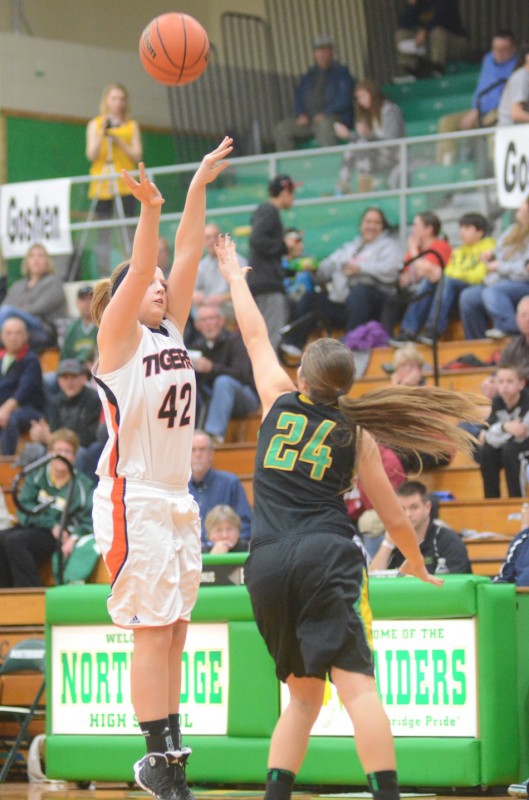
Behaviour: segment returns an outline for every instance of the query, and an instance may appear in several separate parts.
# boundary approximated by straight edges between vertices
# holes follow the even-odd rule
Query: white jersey
[[[161,330],[157,332],[142,325],[142,336],[138,349],[126,365],[108,374],[98,374],[98,364],[93,371],[104,411],[109,437],[99,461],[97,472],[99,476],[116,477],[150,481],[174,487],[187,487],[190,476],[190,461],[195,419],[196,389],[195,374],[180,333],[174,324],[165,319]]]

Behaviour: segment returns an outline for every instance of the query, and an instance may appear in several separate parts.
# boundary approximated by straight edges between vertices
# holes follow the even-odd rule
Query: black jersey
[[[314,532],[333,532],[350,538],[354,531],[346,511],[343,494],[351,485],[355,459],[355,449],[351,443],[346,444],[343,425],[344,419],[338,407],[316,404],[296,391],[279,396],[261,425],[257,448],[254,481],[254,511],[252,521],[252,545],[294,534]]]

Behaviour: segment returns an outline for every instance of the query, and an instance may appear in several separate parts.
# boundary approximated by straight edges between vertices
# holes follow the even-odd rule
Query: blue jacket
[[[335,116],[349,128],[354,127],[354,109],[353,100],[354,80],[346,66],[334,61],[326,72],[325,97],[325,104],[319,113]],[[321,72],[318,66],[314,65],[302,76],[296,88],[295,95],[295,116],[308,113],[310,95]]]
[[[206,541],[204,522],[207,514],[215,505],[222,504],[230,506],[238,515],[241,519],[241,539],[246,540],[250,539],[251,509],[244,488],[238,477],[233,473],[214,469],[210,469],[201,482],[195,481],[192,476],[189,482],[189,490],[195,499],[199,507],[202,526],[202,543]]]
[[[518,586],[529,586],[529,528],[524,528],[512,541],[509,547],[506,557],[499,574],[492,582],[507,582],[514,583]]]
[[[477,86],[472,99],[472,106],[478,109],[478,97],[481,92],[485,92],[479,101],[480,109],[481,114],[485,114],[493,110],[497,109],[505,83],[516,67],[518,59],[518,52],[509,61],[501,63],[497,63],[494,59],[492,52],[488,52],[483,58]],[[485,91],[498,82],[500,80],[505,81],[489,91]]]
[[[44,410],[44,393],[41,366],[37,355],[26,347],[21,350],[4,375],[2,371],[2,364],[5,354],[5,350],[0,350],[0,405],[10,398],[15,398],[19,406],[30,406],[38,410]]]

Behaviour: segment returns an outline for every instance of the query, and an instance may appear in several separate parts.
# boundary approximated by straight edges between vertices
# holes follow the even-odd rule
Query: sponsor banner
[[[393,735],[401,737],[478,737],[476,658],[476,632],[474,619],[446,620],[386,620],[373,622],[373,637],[377,686],[391,725]],[[351,736],[352,724],[338,697],[334,686],[327,681],[322,710],[312,730],[312,736]],[[288,689],[282,684],[281,704],[283,709],[288,703]]]
[[[87,626],[52,626],[52,683],[51,696],[52,718],[52,734],[138,734],[139,728],[130,700],[130,671],[134,633],[109,625]],[[189,624],[182,666],[181,727],[184,734],[221,735],[227,732],[229,663],[228,644],[228,625],[222,624]]]
[[[529,124],[495,128],[495,171],[499,204],[505,208],[518,208],[529,194]]]
[[[70,189],[71,183],[69,179],[55,179],[53,180],[13,183],[0,186],[0,240],[3,257],[7,259],[12,258],[23,257],[31,245],[37,243],[43,244],[51,255],[68,254],[72,252],[72,244],[70,226]]]

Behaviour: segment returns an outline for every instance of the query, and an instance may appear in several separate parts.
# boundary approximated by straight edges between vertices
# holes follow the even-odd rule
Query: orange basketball
[[[160,15],[152,20],[141,34],[139,45],[140,58],[145,71],[158,82],[170,86],[187,84],[197,79],[204,71],[208,63],[209,41],[206,31],[196,19],[184,13],[172,12]]]

